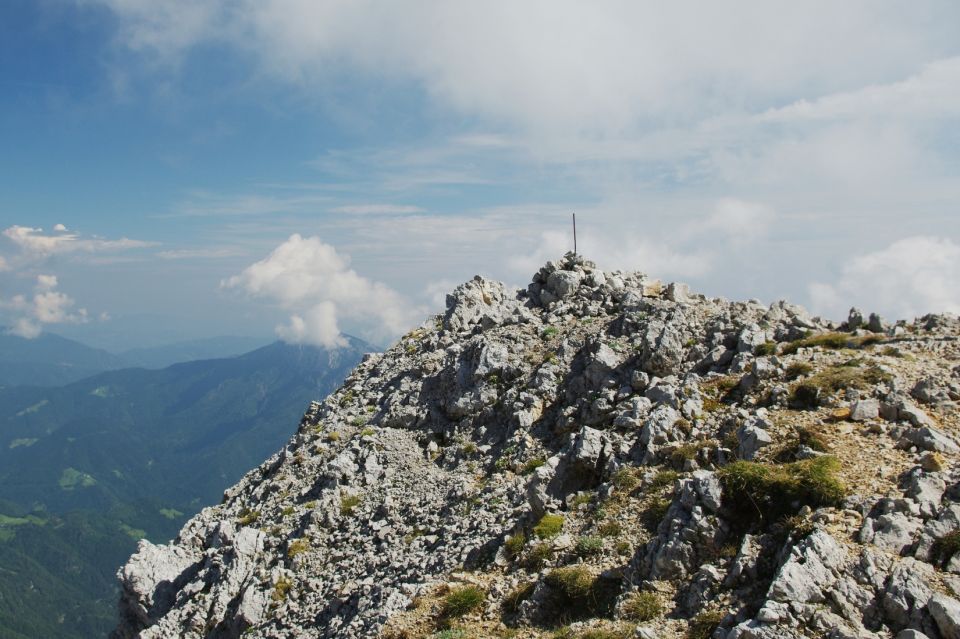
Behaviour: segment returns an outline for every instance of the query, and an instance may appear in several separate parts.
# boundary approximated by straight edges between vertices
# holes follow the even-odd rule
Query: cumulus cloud
[[[949,239],[926,236],[915,236],[899,240],[878,251],[853,257],[843,266],[839,279],[830,283],[813,283],[809,289],[813,309],[833,318],[844,318],[850,306],[859,306],[863,311],[878,312],[890,318],[911,318],[930,312],[948,312],[960,314],[960,246]]]
[[[4,230],[3,235],[19,248],[22,256],[26,259],[43,259],[54,255],[78,252],[92,253],[140,248],[152,246],[153,243],[125,238],[111,240],[95,237],[84,237],[77,233],[67,231],[61,223],[54,228],[55,234],[45,234],[43,229],[14,225]]]
[[[304,237],[294,234],[264,259],[249,266],[240,273],[220,282],[224,288],[243,290],[251,296],[270,300],[292,313],[288,324],[277,327],[277,333],[283,340],[333,347],[345,343],[340,331],[340,320],[347,320],[359,327],[364,327],[378,337],[393,337],[407,330],[420,317],[420,312],[389,287],[361,276],[349,267],[349,259],[317,237]]]
[[[65,232],[69,229],[63,224],[59,223],[54,225],[53,230],[55,232]]]
[[[83,323],[88,322],[88,311],[83,308],[74,309],[76,301],[66,294],[57,290],[58,282],[57,276],[42,274],[37,276],[33,295],[29,297],[25,295],[16,295],[8,300],[0,300],[0,308],[7,310],[13,317],[12,324],[8,329],[8,333],[28,339],[37,338],[41,333],[44,324]]]

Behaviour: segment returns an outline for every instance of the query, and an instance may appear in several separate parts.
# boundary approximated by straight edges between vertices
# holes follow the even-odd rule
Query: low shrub
[[[621,608],[621,612],[624,618],[634,621],[641,622],[649,621],[663,614],[663,607],[659,599],[655,593],[647,591],[648,592],[637,592],[630,595],[624,602]]]
[[[576,541],[575,551],[578,556],[585,558],[602,554],[603,550],[603,542],[602,538],[595,536],[582,536]]]
[[[837,476],[839,461],[833,456],[822,456],[816,458],[783,464],[767,464],[743,461],[737,461],[719,470],[718,475],[723,487],[723,504],[733,512],[734,520],[748,527],[755,525],[766,527],[771,523],[794,514],[805,504],[812,508],[840,505],[847,491]]]

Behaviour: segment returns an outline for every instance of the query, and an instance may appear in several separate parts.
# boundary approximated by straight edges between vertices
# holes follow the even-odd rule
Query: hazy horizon
[[[0,323],[27,337],[50,332],[101,343],[148,345],[219,335],[251,335],[334,346],[344,331],[383,344],[442,307],[442,295],[477,272],[522,287],[539,265],[571,248],[570,213],[577,212],[580,252],[606,269],[636,269],[665,280],[680,280],[711,296],[794,301],[827,318],[842,319],[851,304],[893,318],[960,309],[960,151],[960,7],[954,3],[738,3],[735,8],[699,4],[443,2],[398,4],[268,1],[14,0],[0,8],[0,170]]]

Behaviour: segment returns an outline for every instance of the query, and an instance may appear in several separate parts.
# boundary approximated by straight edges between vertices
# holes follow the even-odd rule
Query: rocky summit
[[[290,442],[187,524],[169,546],[144,542],[119,573],[122,591],[116,638],[501,637],[763,639],[808,637],[928,639],[960,638],[960,419],[960,322],[940,314],[892,324],[854,309],[842,325],[822,320],[793,305],[709,299],[678,283],[663,285],[638,273],[606,272],[571,254],[542,268],[523,292],[477,276],[448,295],[446,312],[407,334],[385,353],[368,355],[337,392],[309,407]]]

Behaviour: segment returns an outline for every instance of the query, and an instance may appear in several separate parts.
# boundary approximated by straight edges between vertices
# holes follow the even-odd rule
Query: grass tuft
[[[486,598],[486,593],[477,586],[470,585],[452,590],[444,597],[440,615],[445,620],[460,618],[476,610],[482,606]]]
[[[719,470],[718,475],[722,484],[724,505],[733,512],[735,520],[749,526],[757,525],[766,529],[771,523],[794,514],[805,504],[813,508],[824,506],[839,506],[846,494],[846,488],[836,475],[840,465],[836,457],[824,456],[785,464],[766,464],[743,461],[737,461]]]
[[[626,599],[622,605],[621,612],[624,618],[634,621],[641,622],[649,621],[663,614],[663,607],[659,599],[655,593],[651,592],[637,592],[632,594]]]

